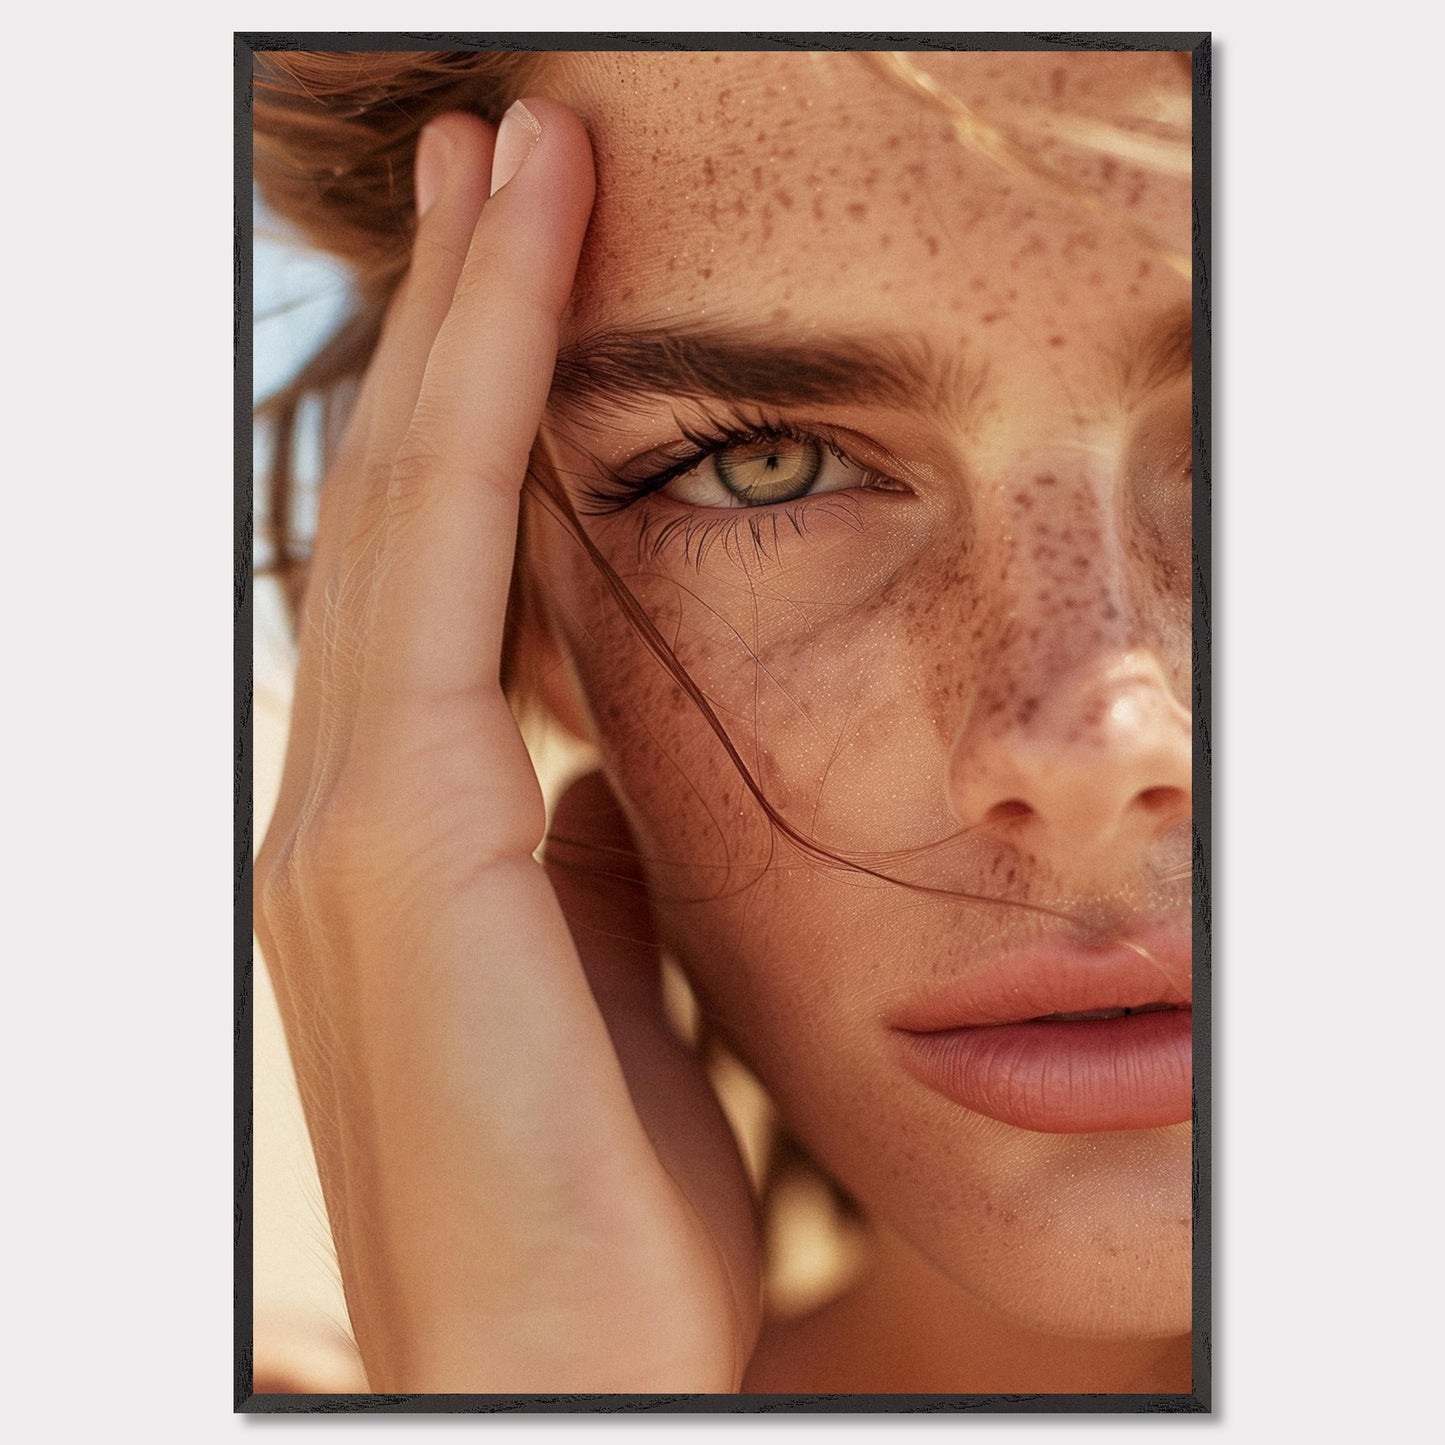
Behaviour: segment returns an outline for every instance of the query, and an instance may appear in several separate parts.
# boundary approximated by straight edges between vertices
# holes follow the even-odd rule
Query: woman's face
[[[547,88],[585,117],[595,139],[599,191],[545,433],[550,457],[591,539],[641,603],[773,806],[797,832],[873,872],[811,858],[772,827],[701,709],[648,649],[566,528],[537,518],[532,559],[653,881],[661,923],[710,1014],[823,1164],[953,1280],[1026,1322],[1057,1333],[1168,1334],[1189,1328],[1190,1159],[1187,1015],[1038,1026],[987,1033],[984,1024],[1187,999],[1190,746],[1190,287],[1169,256],[1189,254],[1188,77],[1180,56],[1017,54],[915,56],[946,102],[928,101],[854,54],[595,55],[564,60]],[[1029,163],[1013,167],[959,141],[946,96],[1018,143]],[[943,1033],[928,1064],[916,1034],[956,1025],[1005,1047],[956,1054]]]

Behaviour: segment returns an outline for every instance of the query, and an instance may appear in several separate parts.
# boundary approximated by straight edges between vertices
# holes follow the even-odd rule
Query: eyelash
[[[759,414],[749,417],[705,416],[697,426],[677,421],[680,442],[653,449],[618,469],[595,462],[601,480],[581,486],[578,510],[584,515],[598,517],[617,514],[648,498],[718,454],[736,446],[787,441],[822,445],[838,460],[863,471],[868,489],[894,489],[897,485],[879,471],[849,455],[828,427],[807,427]],[[790,525],[797,536],[805,535],[809,519],[823,512],[861,530],[856,494],[860,487],[844,491],[833,491],[782,502],[728,510],[726,516],[691,507],[678,513],[645,514],[637,540],[640,561],[654,562],[664,551],[680,547],[683,560],[698,569],[717,546],[742,566],[776,553],[782,525]],[[653,465],[663,457],[670,458],[663,467]]]
[[[617,469],[596,462],[602,481],[586,484],[580,489],[578,510],[585,516],[604,516],[617,513],[660,491],[716,455],[736,447],[785,441],[822,445],[839,461],[863,470],[869,487],[887,487],[889,480],[872,467],[849,455],[827,427],[807,427],[759,414],[753,417],[704,416],[700,424],[677,423],[681,441],[655,448]],[[745,509],[756,513],[775,513],[784,508],[798,508],[824,497],[803,497],[787,502],[765,504]],[[828,493],[836,498],[847,493]],[[655,463],[667,458],[665,466]]]

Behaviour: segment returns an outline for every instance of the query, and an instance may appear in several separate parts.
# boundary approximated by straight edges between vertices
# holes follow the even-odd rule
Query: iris
[[[794,500],[808,493],[818,476],[825,456],[819,442],[779,439],[735,446],[717,453],[713,459],[717,474],[722,484],[745,505],[760,505]]]

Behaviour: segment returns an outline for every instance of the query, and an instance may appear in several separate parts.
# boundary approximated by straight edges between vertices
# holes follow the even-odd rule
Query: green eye
[[[676,476],[660,489],[668,499],[699,508],[754,508],[786,504],[827,493],[866,488],[874,484],[873,475],[822,439],[805,435],[754,434],[722,438],[688,471]]]
[[[807,493],[819,476],[824,460],[823,447],[815,441],[779,439],[734,446],[716,453],[713,459],[718,476],[725,487],[741,501],[749,505],[763,505],[796,499]]]

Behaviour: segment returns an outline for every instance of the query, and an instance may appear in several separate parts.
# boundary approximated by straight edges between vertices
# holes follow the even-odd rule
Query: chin
[[[1161,1129],[1063,1139],[1042,1136],[1022,1169],[1017,1155],[986,1189],[960,1190],[946,1230],[938,1218],[914,1217],[899,1226],[906,1239],[951,1281],[1019,1326],[1048,1335],[1112,1340],[1173,1338],[1192,1328],[1192,1178],[1189,1125]]]
[[[1188,1334],[1192,1326],[1191,1266],[1187,1254],[1183,1259],[1140,1265],[1122,1260],[1074,1262],[1051,1278],[989,1280],[984,1301],[1019,1327],[1044,1335],[1104,1341],[1168,1339]],[[965,1281],[964,1287],[977,1289],[977,1281]]]

